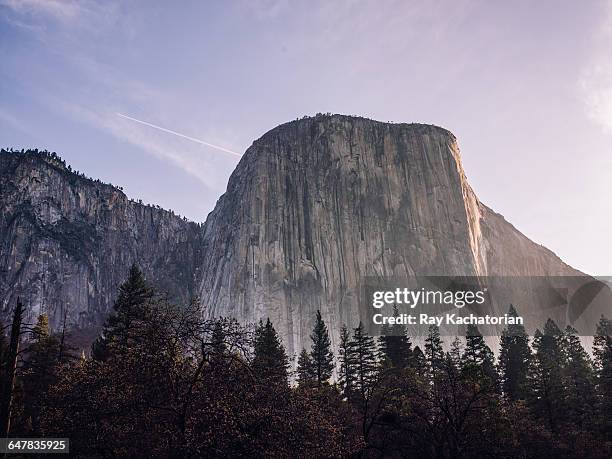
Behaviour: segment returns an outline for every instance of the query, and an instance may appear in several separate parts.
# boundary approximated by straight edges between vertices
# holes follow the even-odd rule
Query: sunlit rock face
[[[26,306],[28,319],[32,321],[41,312],[48,313],[53,328],[58,328],[65,318],[68,325],[83,327],[98,325],[106,316],[117,294],[117,287],[124,280],[131,263],[139,263],[150,279],[179,299],[186,300],[193,295],[195,264],[201,245],[197,241],[200,227],[160,208],[131,201],[118,188],[85,178],[71,171],[60,159],[37,153],[11,153],[3,151],[0,155],[0,305],[4,320],[20,296]]]
[[[282,125],[265,134],[248,149],[230,179],[227,189],[206,221],[203,237],[203,262],[198,290],[209,315],[231,315],[249,323],[269,316],[283,338],[290,354],[298,353],[307,344],[316,311],[320,310],[332,333],[332,340],[336,345],[341,324],[354,325],[357,318],[359,288],[364,276],[460,275],[574,275],[578,274],[547,249],[532,242],[497,214],[482,204],[469,186],[462,168],[456,138],[447,130],[431,125],[382,123],[362,118],[334,115],[302,119]]]

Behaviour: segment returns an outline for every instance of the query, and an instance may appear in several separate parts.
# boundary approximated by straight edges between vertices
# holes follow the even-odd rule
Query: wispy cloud
[[[15,26],[38,30],[37,38],[41,47],[53,56],[53,64],[44,85],[40,85],[35,77],[19,79],[24,91],[60,115],[92,127],[114,138],[127,143],[150,155],[173,164],[212,189],[224,189],[225,177],[217,172],[219,163],[231,171],[236,162],[230,156],[239,157],[236,146],[226,142],[227,132],[218,136],[212,125],[203,130],[201,120],[185,117],[176,105],[177,98],[173,88],[161,88],[143,78],[134,78],[126,68],[106,57],[115,55],[111,45],[97,37],[120,36],[128,47],[133,37],[134,29],[139,19],[129,15],[120,14],[119,4],[113,1],[95,3],[89,0],[75,1],[45,0],[0,0],[0,10],[4,9],[3,17]],[[117,112],[130,113],[155,113],[155,122],[161,125],[180,125],[185,132],[196,132],[211,142],[199,139],[134,118],[118,117]],[[17,129],[15,121],[0,113],[0,121]],[[226,159],[214,153],[212,148],[226,152]],[[66,74],[57,77],[56,68],[61,66]],[[187,142],[178,137],[190,140],[196,144]]]
[[[607,1],[606,6],[606,13],[600,28],[594,38],[593,54],[580,79],[579,84],[586,106],[587,112],[591,119],[608,131],[612,133],[612,56],[610,52],[612,48],[612,1]]]
[[[116,111],[107,109],[103,110],[94,110],[75,104],[57,100],[55,104],[63,111],[73,118],[96,128],[107,132],[114,137],[158,158],[169,162],[187,173],[212,189],[216,189],[224,186],[225,178],[216,173],[214,165],[219,162],[218,155],[211,155],[197,145],[192,146],[187,142],[178,142],[172,137],[163,134],[157,135],[147,128],[135,123],[129,123],[117,116]]]
[[[43,16],[52,18],[64,22],[71,22],[83,17],[91,15],[104,8],[100,5],[88,0],[83,0],[79,1],[75,0],[0,0],[0,6],[4,7],[20,15]]]
[[[46,0],[1,0],[0,5],[8,8],[20,14],[43,14],[50,15],[61,20],[71,20],[78,16],[81,8],[78,2],[74,1]]]
[[[131,117],[121,113],[117,113],[118,116],[131,121],[171,134],[190,141],[215,149],[241,158],[242,155],[238,153],[223,147],[207,142],[206,141],[182,134],[176,131],[161,127],[151,123]]]

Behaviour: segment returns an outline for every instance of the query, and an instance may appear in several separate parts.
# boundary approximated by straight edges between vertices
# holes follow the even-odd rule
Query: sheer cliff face
[[[200,245],[195,242],[200,227],[164,210],[130,201],[119,189],[80,177],[66,169],[62,162],[37,154],[15,154],[3,152],[0,157],[0,303],[3,317],[13,308],[17,295],[21,297],[28,308],[29,319],[33,319],[39,312],[48,312],[52,326],[58,327],[66,316],[67,323],[84,327],[101,323],[113,302],[119,285],[133,262],[139,263],[151,278],[177,297],[187,299],[192,293],[195,262]]]
[[[444,129],[426,125],[382,123],[360,118],[335,115],[303,119],[277,127],[255,142],[247,151],[229,180],[227,192],[221,197],[203,228],[158,208],[134,203],[116,188],[74,175],[60,162],[45,155],[1,153],[0,158],[0,304],[5,317],[18,295],[23,298],[31,316],[46,311],[56,327],[67,314],[67,323],[85,326],[100,323],[116,298],[116,290],[133,261],[140,264],[148,278],[181,302],[199,294],[208,316],[233,316],[247,323],[270,317],[282,336],[290,354],[297,353],[308,341],[316,311],[320,309],[336,346],[341,324],[353,325],[357,318],[359,286],[364,276],[455,275],[579,275],[546,249],[530,241],[500,216],[479,202],[465,179],[455,137]]]
[[[249,148],[230,179],[228,188],[207,220],[204,233],[204,263],[200,285],[200,295],[210,315],[233,315],[249,323],[269,316],[283,337],[290,353],[297,353],[308,338],[317,308],[321,311],[332,332],[332,342],[337,340],[337,332],[342,324],[352,325],[357,318],[359,285],[363,276],[453,275],[479,275],[578,274],[550,252],[530,241],[499,216],[480,203],[467,183],[461,164],[455,136],[443,129],[427,125],[389,124],[354,117],[332,116],[305,119],[280,126],[266,134]]]

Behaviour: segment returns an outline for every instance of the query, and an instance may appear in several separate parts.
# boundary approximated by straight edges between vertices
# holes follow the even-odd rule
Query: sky
[[[359,115],[383,121],[428,123],[443,126],[457,135],[467,176],[478,197],[533,240],[549,248],[569,264],[593,275],[612,275],[612,1],[407,1],[292,1],[274,0],[157,2],[141,1],[0,0],[0,146],[19,148],[35,147],[54,151],[84,174],[123,187],[128,196],[164,207],[202,223],[224,189],[240,157],[207,144],[242,154],[257,138],[280,123],[320,112]],[[134,119],[165,128],[159,131]]]

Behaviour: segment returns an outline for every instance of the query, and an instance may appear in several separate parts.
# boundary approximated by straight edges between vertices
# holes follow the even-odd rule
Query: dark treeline
[[[333,354],[327,326],[318,312],[311,336],[311,346],[299,354],[295,371],[270,320],[249,328],[229,319],[204,320],[197,304],[176,308],[152,289],[136,266],[132,268],[101,334],[88,353],[75,351],[63,334],[51,334],[44,314],[33,328],[21,323],[22,305],[16,306],[13,323],[0,335],[2,434],[14,437],[70,437],[72,455],[83,457],[436,457],[612,457],[612,321],[601,317],[590,357],[572,327],[561,331],[551,319],[530,339],[521,325],[509,326],[501,336],[498,361],[476,326],[468,326],[465,337],[455,338],[445,346],[437,328],[431,327],[422,347],[414,346],[403,327],[395,326],[379,339],[367,335],[362,327],[341,330],[337,354]]]

